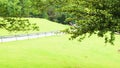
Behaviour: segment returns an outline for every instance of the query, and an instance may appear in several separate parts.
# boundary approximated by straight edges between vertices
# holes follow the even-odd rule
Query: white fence
[[[42,32],[38,33],[26,34],[19,35],[7,36],[0,36],[0,42],[6,42],[20,40],[29,39],[42,37],[47,36],[58,35],[65,34],[63,32],[57,31],[52,31],[50,32]]]

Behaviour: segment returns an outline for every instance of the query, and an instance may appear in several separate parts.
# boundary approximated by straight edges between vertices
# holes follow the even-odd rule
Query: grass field
[[[120,52],[117,50],[120,49],[120,37],[119,35],[115,36],[117,37],[114,46],[109,44],[105,45],[104,42],[104,40],[95,36],[95,35],[90,38],[87,38],[85,39],[81,42],[79,42],[75,40],[72,41],[68,40],[68,35],[59,36],[55,36],[47,37],[36,39],[19,41],[3,43],[0,43],[0,68],[120,68]]]
[[[27,33],[31,33],[42,32],[46,32],[53,31],[62,30],[68,27],[67,25],[63,25],[58,23],[52,22],[48,20],[44,19],[36,18],[26,18],[29,19],[30,22],[33,23],[37,23],[37,24],[39,27],[39,31],[30,31]],[[26,33],[24,32],[19,32],[15,33],[13,32],[11,33],[3,29],[0,29],[0,36],[9,35],[22,34]]]

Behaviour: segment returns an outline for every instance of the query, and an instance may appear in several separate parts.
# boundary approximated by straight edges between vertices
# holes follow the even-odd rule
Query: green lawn
[[[40,28],[39,27],[39,31],[31,31],[27,33],[30,33],[43,32],[53,31],[62,30],[66,28],[68,28],[68,26],[67,25],[63,25],[58,23],[52,22],[48,20],[39,18],[26,18],[29,19],[30,22],[33,23],[37,23],[37,24]],[[7,31],[3,29],[0,29],[0,36],[9,35],[22,34],[26,33],[24,32],[10,33]]]
[[[95,36],[95,35],[90,38],[87,38],[81,42],[79,42],[75,40],[72,41],[68,40],[69,35],[60,35],[62,36],[57,36],[45,37],[37,39],[26,40],[3,43],[0,43],[0,68],[120,68],[120,52],[117,50],[120,49],[120,37],[119,35],[115,36],[117,37],[114,46],[109,44],[105,45],[104,42],[104,40]]]

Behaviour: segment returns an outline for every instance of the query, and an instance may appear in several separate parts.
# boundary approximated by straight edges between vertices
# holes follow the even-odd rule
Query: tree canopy
[[[29,14],[31,10],[30,9],[31,5],[31,1],[29,0],[0,0],[0,18],[1,16],[0,21],[0,28],[5,29],[11,32],[12,31],[25,31],[34,30],[38,30],[39,27],[34,23],[35,24],[30,23],[28,19],[24,19],[23,17],[29,17]]]
[[[86,34],[89,34],[91,36],[92,34],[96,34],[100,37],[104,37],[105,39],[105,43],[110,42],[112,45],[114,40],[115,40],[115,35],[114,37],[115,32],[120,32],[120,0],[70,0],[70,2],[66,2],[68,3],[62,7],[61,10],[63,12],[69,13],[72,17],[67,18],[67,20],[72,21],[74,20],[75,24],[75,26],[74,26],[69,29],[67,29],[67,32],[71,34],[72,34],[71,40],[72,39],[79,37],[80,37],[80,41],[81,40],[86,37]],[[110,35],[110,36],[107,34],[108,32]]]

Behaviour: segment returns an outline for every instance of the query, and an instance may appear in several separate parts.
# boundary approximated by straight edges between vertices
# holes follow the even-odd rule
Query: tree
[[[66,20],[73,21],[74,21],[76,26],[71,27],[71,28],[66,30],[68,34],[69,33],[72,34],[71,39],[76,39],[74,38],[80,37],[80,41],[85,38],[88,33],[91,37],[92,34],[96,34],[100,37],[104,37],[105,39],[105,43],[109,42],[109,43],[113,44],[113,42],[115,39],[115,32],[120,32],[120,0],[71,0],[68,2],[66,2],[66,6],[65,4],[61,9],[62,13],[63,12],[69,13],[72,17],[70,17]],[[107,34],[108,32],[110,35],[109,37]]]
[[[38,30],[39,27],[35,24],[31,24],[28,19],[24,19],[21,17],[28,17],[29,14],[29,10],[28,12],[30,5],[29,3],[31,2],[28,0],[23,0],[25,1],[21,0],[0,0],[0,17],[1,15],[0,22],[0,28],[5,29],[11,32],[12,31],[25,31],[34,30]]]
[[[60,12],[56,10],[62,6],[64,6],[60,4],[63,4],[64,1],[66,1],[66,0],[31,0],[32,1],[32,4],[34,8],[33,8],[35,12],[35,9],[38,15],[38,17],[42,17],[42,18],[45,18],[55,22],[54,21],[59,23],[62,23],[62,24],[67,24],[67,22],[65,22],[66,16],[67,14],[63,13],[63,12]],[[32,12],[32,14],[35,16],[36,14]],[[63,1],[63,2],[62,1]],[[62,2],[62,3],[61,2]],[[35,15],[34,14],[35,14]]]

